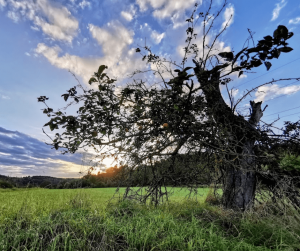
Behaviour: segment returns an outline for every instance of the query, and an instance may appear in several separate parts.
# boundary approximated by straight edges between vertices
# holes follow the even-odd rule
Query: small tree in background
[[[272,65],[270,61],[274,58],[278,59],[283,54],[292,51],[287,42],[293,35],[285,26],[279,25],[272,35],[266,36],[255,45],[245,47],[237,53],[218,51],[215,47],[216,40],[226,30],[227,25],[209,42],[207,38],[214,23],[227,4],[227,0],[215,15],[210,14],[212,0],[207,11],[196,16],[197,4],[190,18],[186,20],[188,23],[185,55],[180,65],[157,56],[147,46],[143,48],[147,54],[142,54],[143,59],[158,68],[152,72],[161,78],[163,85],[161,91],[155,88],[147,89],[143,81],[128,85],[121,92],[119,96],[114,94],[115,81],[104,72],[107,66],[101,65],[88,84],[99,83],[97,91],[83,89],[85,95],[77,96],[76,87],[71,88],[68,93],[62,95],[66,102],[70,96],[77,102],[84,101],[84,105],[77,110],[78,116],[66,116],[60,111],[55,113],[49,122],[45,124],[52,131],[62,125],[65,131],[62,135],[56,134],[52,144],[56,150],[63,147],[69,149],[63,153],[75,153],[80,146],[93,146],[98,153],[96,146],[108,146],[113,149],[99,155],[103,161],[104,157],[125,158],[127,163],[123,171],[127,187],[124,197],[140,200],[144,204],[149,197],[157,206],[168,193],[165,184],[186,184],[187,188],[196,193],[199,185],[197,181],[202,172],[216,172],[220,174],[212,178],[215,185],[221,184],[223,191],[221,203],[225,208],[243,211],[254,207],[255,195],[262,192],[261,181],[269,184],[268,189],[275,201],[283,195],[287,195],[295,207],[300,207],[300,195],[295,185],[295,177],[283,175],[279,166],[279,154],[273,151],[273,146],[282,142],[282,137],[287,138],[286,142],[299,146],[299,132],[300,124],[287,122],[283,135],[269,135],[273,122],[261,128],[257,125],[263,115],[262,102],[250,101],[251,111],[249,121],[243,115],[235,115],[236,106],[248,95],[261,86],[293,78],[274,80],[252,89],[234,104],[227,85],[232,80],[228,77],[237,72],[239,77],[253,68],[264,65],[268,71]],[[203,33],[202,42],[199,46],[193,42],[196,37],[194,26],[199,19],[203,19]],[[186,165],[179,156],[179,149],[187,148],[186,154],[194,156],[193,165]],[[220,92],[220,85],[226,86],[231,102],[231,108],[226,104]],[[142,177],[138,182],[140,187],[136,192],[130,188],[136,180],[134,176]],[[146,180],[149,187],[144,195],[138,195]],[[268,176],[265,175],[262,164],[270,163]],[[193,66],[185,67],[188,57],[192,56]],[[48,107],[43,112],[49,116],[54,110]],[[163,72],[168,72],[172,77],[168,80],[164,79]],[[70,142],[61,142],[63,135],[67,136]],[[44,103],[48,98],[41,96],[37,100]],[[208,157],[204,157],[201,153],[209,148]],[[155,161],[166,159],[170,160],[156,165]],[[141,166],[143,160],[150,164]],[[108,137],[108,141],[104,142],[102,137]],[[136,52],[141,53],[141,49],[137,47]],[[201,56],[198,46],[202,47]],[[134,71],[132,77],[139,72]],[[178,69],[172,70],[171,65]],[[194,84],[197,79],[199,85]],[[205,166],[196,164],[205,163]],[[202,91],[201,95],[196,93]],[[161,189],[164,185],[165,191]]]

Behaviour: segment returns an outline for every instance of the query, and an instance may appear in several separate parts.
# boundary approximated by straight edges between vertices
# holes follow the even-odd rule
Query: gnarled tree
[[[121,95],[116,96],[113,89],[115,80],[108,77],[104,70],[108,67],[101,65],[88,84],[97,83],[99,91],[84,90],[84,95],[76,96],[76,87],[71,88],[67,94],[63,94],[65,101],[70,97],[77,102],[84,100],[84,106],[80,107],[78,116],[64,116],[61,111],[54,113],[54,117],[44,126],[49,126],[52,132],[61,125],[67,130],[61,135],[57,134],[52,144],[56,149],[66,147],[70,153],[75,153],[80,146],[93,146],[98,153],[96,146],[104,147],[109,146],[113,148],[108,155],[101,153],[102,159],[109,156],[126,158],[125,174],[127,187],[124,198],[138,199],[145,204],[149,197],[157,206],[165,195],[168,199],[166,184],[179,184],[184,181],[187,187],[196,192],[203,172],[217,174],[210,177],[213,184],[221,184],[223,189],[222,204],[227,208],[244,211],[253,206],[256,194],[262,190],[260,184],[263,180],[275,199],[285,194],[292,194],[291,199],[296,208],[300,206],[300,196],[292,176],[283,176],[278,165],[279,155],[270,157],[272,147],[282,141],[281,137],[288,138],[287,142],[293,142],[299,147],[299,134],[290,136],[289,132],[300,128],[298,123],[288,123],[283,135],[269,135],[271,123],[264,128],[257,127],[263,115],[262,102],[250,101],[251,109],[250,119],[246,120],[244,116],[235,114],[236,107],[239,102],[262,85],[254,88],[243,96],[236,104],[229,107],[221,96],[220,85],[227,85],[231,80],[228,76],[237,72],[239,76],[247,71],[264,64],[269,71],[271,64],[271,60],[291,51],[286,41],[294,35],[285,26],[279,25],[272,35],[266,36],[252,47],[245,47],[237,53],[216,51],[214,47],[218,37],[226,30],[227,24],[209,44],[206,40],[215,20],[227,5],[226,0],[217,15],[210,15],[212,0],[206,14],[200,13],[195,20],[196,7],[188,21],[187,36],[184,59],[180,65],[157,56],[146,45],[143,49],[148,53],[143,55],[140,47],[136,49],[149,64],[154,64],[158,69],[153,73],[160,76],[163,84],[161,90],[147,88],[143,81],[129,85],[121,90]],[[198,45],[191,42],[197,37],[194,26],[199,18],[203,19],[202,55],[199,55]],[[148,188],[145,195],[141,195],[130,188],[135,177],[139,175],[140,189],[145,185],[143,177],[146,173]],[[179,150],[187,149],[187,155],[191,154],[192,165],[186,162],[180,162]],[[194,66],[184,67],[187,60],[191,55]],[[290,187],[276,186],[288,178]],[[267,175],[261,164],[271,163]],[[168,71],[171,77],[167,81],[163,76],[163,71]],[[154,162],[167,157],[171,160],[158,164]],[[63,134],[69,137],[69,142],[61,142]],[[43,111],[50,116],[54,109],[49,108]],[[165,65],[167,63],[179,69],[172,70]],[[208,156],[203,157],[202,151],[209,149]],[[49,98],[41,96],[37,101],[42,102]],[[289,78],[271,81],[265,84],[271,84]],[[104,136],[108,137],[108,143],[101,140]],[[143,161],[151,164],[141,166]],[[141,71],[135,71],[132,76]],[[198,80],[198,86],[193,82]],[[165,192],[161,189],[165,185]],[[232,98],[228,90],[228,95]]]

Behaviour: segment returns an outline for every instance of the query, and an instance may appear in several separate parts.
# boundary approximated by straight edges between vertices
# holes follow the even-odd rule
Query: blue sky
[[[80,177],[79,171],[84,171],[83,158],[86,166],[93,166],[86,161],[94,159],[96,153],[92,149],[82,150],[74,154],[61,154],[62,149],[56,150],[45,144],[52,142],[42,131],[42,127],[53,139],[56,132],[63,133],[62,129],[51,132],[49,128],[42,126],[50,120],[42,111],[47,107],[36,99],[41,96],[48,96],[47,105],[56,111],[68,105],[61,96],[78,83],[69,71],[73,72],[85,89],[96,89],[97,85],[88,85],[88,80],[101,64],[108,65],[107,74],[118,79],[116,93],[128,83],[134,82],[126,76],[136,70],[146,70],[150,68],[141,60],[142,56],[134,51],[146,43],[159,55],[181,62],[186,39],[187,19],[193,10],[194,0],[125,0],[121,1],[111,0],[59,0],[0,0],[0,154],[0,174],[19,177],[23,176],[46,175],[57,177]],[[275,79],[300,77],[299,67],[300,63],[300,2],[296,0],[232,0],[217,20],[212,32],[218,32],[224,23],[233,15],[228,28],[218,39],[216,45],[220,51],[240,51],[249,35],[247,28],[254,32],[255,43],[267,35],[272,35],[278,25],[284,25],[295,34],[288,42],[293,51],[289,53],[282,53],[279,59],[273,59],[271,68],[268,72],[263,65],[239,79],[233,75],[234,81],[229,84],[230,89],[234,87],[233,94],[236,100],[242,97],[244,91]],[[279,116],[281,119],[273,125],[281,129],[286,121],[298,122],[300,115],[300,82],[290,81],[282,81],[271,85],[267,85],[252,93],[252,98],[248,96],[245,101],[239,104],[238,109],[243,115],[249,114],[249,100],[263,101],[262,107],[268,106],[261,120],[269,123]],[[106,159],[97,166],[99,171],[119,163],[112,163],[112,159]],[[150,83],[160,80],[148,73],[137,75]],[[68,115],[75,115],[79,107],[83,105],[82,101],[77,105],[70,106],[66,111]],[[214,13],[219,9],[223,1],[215,0],[212,11]],[[197,13],[206,11],[207,0],[200,4]],[[227,92],[222,86],[222,93],[225,100],[229,105]],[[189,58],[186,66],[194,66]],[[275,128],[274,133],[282,133]],[[196,43],[202,42],[197,38]]]

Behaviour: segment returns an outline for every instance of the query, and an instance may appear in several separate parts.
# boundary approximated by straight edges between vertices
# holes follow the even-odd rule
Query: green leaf
[[[180,72],[177,74],[181,76],[186,76],[188,73],[184,71]]]
[[[272,41],[264,40],[259,40],[259,44],[262,45],[269,47],[272,47],[273,44]]]
[[[179,109],[177,105],[174,105],[174,107],[176,110],[180,110]]]
[[[80,141],[77,141],[77,145],[80,145]]]
[[[60,96],[64,96],[64,100],[67,101],[69,96],[69,94],[64,94]]]
[[[277,49],[282,52],[287,53],[293,50],[293,48],[289,47],[284,47]]]
[[[194,74],[189,74],[191,75],[187,75],[186,78],[189,78],[195,76]]]
[[[269,36],[265,36],[264,39],[268,41],[272,41],[273,37],[272,39],[272,36],[268,35]]]
[[[92,133],[92,137],[96,137],[98,133],[96,132],[98,131],[93,131]]]
[[[261,60],[265,60],[267,56],[267,53],[259,53],[259,57]]]
[[[261,65],[262,64],[261,60],[251,60],[251,64],[255,67],[257,67]]]
[[[55,129],[59,129],[57,125],[55,124],[49,124],[50,130],[53,131]]]
[[[233,60],[233,53],[231,52],[222,52],[217,55],[222,56],[220,57],[225,58],[230,61]]]
[[[281,52],[280,51],[276,49],[276,50],[273,51],[272,55],[276,58],[278,59],[280,55]]]
[[[265,66],[266,66],[267,70],[268,71],[272,65],[270,62],[264,62]]]
[[[194,67],[186,67],[186,69],[185,67],[183,71],[186,71],[192,69]]]
[[[279,38],[283,38],[287,39],[288,37],[288,29],[284,26],[283,25],[279,25],[275,31],[274,30],[273,36],[275,39]]]
[[[97,82],[96,78],[92,77],[93,78],[90,78],[89,82],[90,86],[93,82]]]
[[[98,72],[98,76],[100,76],[102,73],[107,67],[108,66],[102,65],[100,66],[99,67],[97,74]]]
[[[101,81],[103,78],[103,77],[107,75],[108,74],[104,73],[100,76]]]

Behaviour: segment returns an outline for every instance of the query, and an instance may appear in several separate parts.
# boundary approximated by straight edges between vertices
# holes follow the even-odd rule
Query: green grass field
[[[30,189],[0,189],[0,250],[153,250],[293,250],[300,250],[300,220],[299,213],[286,206],[284,215],[276,215],[266,214],[268,207],[258,209],[254,212],[245,214],[240,220],[228,211],[223,210],[217,206],[210,206],[205,201],[210,188],[199,188],[197,199],[184,199],[189,192],[187,189],[173,188],[174,193],[169,199],[169,204],[165,204],[157,208],[139,205],[131,201],[127,201],[117,204],[118,196],[108,206],[109,201],[117,188],[71,189],[50,189],[32,188]],[[120,194],[124,194],[125,188],[120,188]]]

